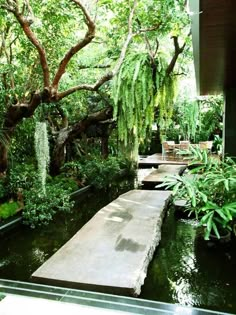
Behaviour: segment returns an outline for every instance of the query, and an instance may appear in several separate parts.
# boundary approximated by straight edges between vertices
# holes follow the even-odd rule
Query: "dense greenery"
[[[133,163],[127,159],[123,158],[111,157],[105,160],[95,156],[90,156],[90,157],[76,162],[76,161],[66,163],[62,170],[62,175],[72,178],[81,186],[88,185],[92,185],[97,189],[109,187],[115,180],[124,177],[122,176],[130,177],[134,177],[135,173],[135,169]]]
[[[47,184],[45,188],[46,194],[40,185],[35,184],[28,190],[24,190],[24,201],[25,203],[23,212],[23,216],[24,222],[32,227],[48,224],[52,220],[54,215],[58,212],[69,212],[73,206],[73,203],[70,199],[69,190],[63,189],[62,185],[53,183],[53,185]]]
[[[0,169],[1,176],[0,187],[0,199],[5,201],[11,198],[18,200],[20,191],[23,197],[25,222],[32,226],[47,223],[57,211],[69,211],[72,205],[68,198],[69,192],[90,183],[98,188],[109,185],[118,175],[125,172],[132,173],[133,165],[131,159],[136,159],[140,143],[144,143],[153,122],[158,121],[161,132],[169,126],[173,111],[177,79],[185,70],[185,61],[190,55],[189,19],[185,9],[185,1],[139,0],[128,1],[122,0],[116,1],[112,0],[90,1],[68,0],[28,1],[0,0],[0,29],[2,36],[0,42]],[[121,152],[128,160],[116,156]]]
[[[194,148],[196,149],[191,149],[195,156],[195,160],[191,164],[196,166],[185,176],[181,177],[177,175],[169,177],[162,186],[173,189],[174,200],[182,199],[186,200],[186,205],[185,209],[189,214],[193,213],[200,224],[206,227],[205,232],[205,239],[208,240],[211,234],[215,235],[218,238],[225,233],[225,230],[232,230],[234,220],[236,216],[236,164],[232,159],[228,158],[222,161],[215,158],[209,157],[206,150],[204,151]]]
[[[222,95],[218,96],[208,96],[198,100],[196,97],[193,99],[189,98],[189,96],[184,93],[183,95],[179,95],[174,105],[172,120],[170,124],[169,128],[166,129],[166,133],[167,139],[177,141],[181,139],[184,140],[189,140],[194,143],[198,143],[200,141],[214,140],[214,136],[222,137],[223,115],[223,105],[224,103]],[[214,149],[217,150],[216,144]]]

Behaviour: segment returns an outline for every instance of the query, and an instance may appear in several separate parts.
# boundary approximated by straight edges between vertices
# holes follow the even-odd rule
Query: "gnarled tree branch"
[[[85,19],[85,23],[87,24],[88,29],[83,39],[79,41],[76,45],[70,48],[61,61],[57,71],[53,80],[52,86],[56,93],[58,88],[59,82],[62,76],[65,72],[67,66],[73,56],[92,41],[95,36],[95,25],[93,21],[85,7],[82,5],[81,1],[75,0],[70,0],[73,2],[80,8],[83,14]]]
[[[183,51],[186,45],[186,40],[185,42],[180,48],[178,38],[177,36],[172,36],[173,40],[175,51],[174,49],[174,54],[166,70],[166,74],[167,76],[171,74],[174,68],[177,61],[178,57]]]
[[[77,91],[81,90],[96,91],[105,83],[110,80],[118,73],[121,66],[125,58],[128,47],[134,35],[132,26],[134,14],[137,4],[137,0],[135,0],[129,16],[128,25],[128,33],[125,41],[122,47],[120,55],[113,69],[113,70],[108,72],[99,79],[93,84],[81,84],[73,87],[63,92],[57,94],[57,100],[60,100],[65,97]]]
[[[4,7],[7,11],[12,12],[21,26],[25,34],[30,41],[37,50],[40,58],[40,61],[43,73],[44,87],[49,87],[50,83],[49,74],[49,69],[46,54],[46,52],[33,31],[31,30],[30,25],[30,21],[20,13],[18,2],[18,1],[14,0],[12,1],[8,0],[8,5],[4,6]]]

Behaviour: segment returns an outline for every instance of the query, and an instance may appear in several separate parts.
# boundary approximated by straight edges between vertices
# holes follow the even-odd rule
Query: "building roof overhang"
[[[222,93],[225,89],[236,87],[236,4],[236,0],[189,0],[190,13],[192,20],[192,29],[193,45],[195,69],[198,94],[202,95]]]

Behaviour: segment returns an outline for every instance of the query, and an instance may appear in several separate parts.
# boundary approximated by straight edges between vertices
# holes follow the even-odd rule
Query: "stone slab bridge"
[[[132,190],[120,196],[115,200],[103,208],[86,224],[58,251],[50,258],[37,270],[32,274],[32,280],[39,283],[59,285],[87,290],[98,291],[115,294],[132,295],[136,296],[140,294],[142,285],[146,276],[147,270],[149,263],[152,259],[154,252],[161,239],[161,228],[165,210],[172,192],[166,191]]]

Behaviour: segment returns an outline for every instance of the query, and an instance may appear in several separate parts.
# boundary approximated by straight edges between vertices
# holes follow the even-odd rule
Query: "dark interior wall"
[[[230,88],[232,89],[227,89],[225,92],[225,107],[224,126],[224,152],[227,156],[236,157],[236,88]]]

